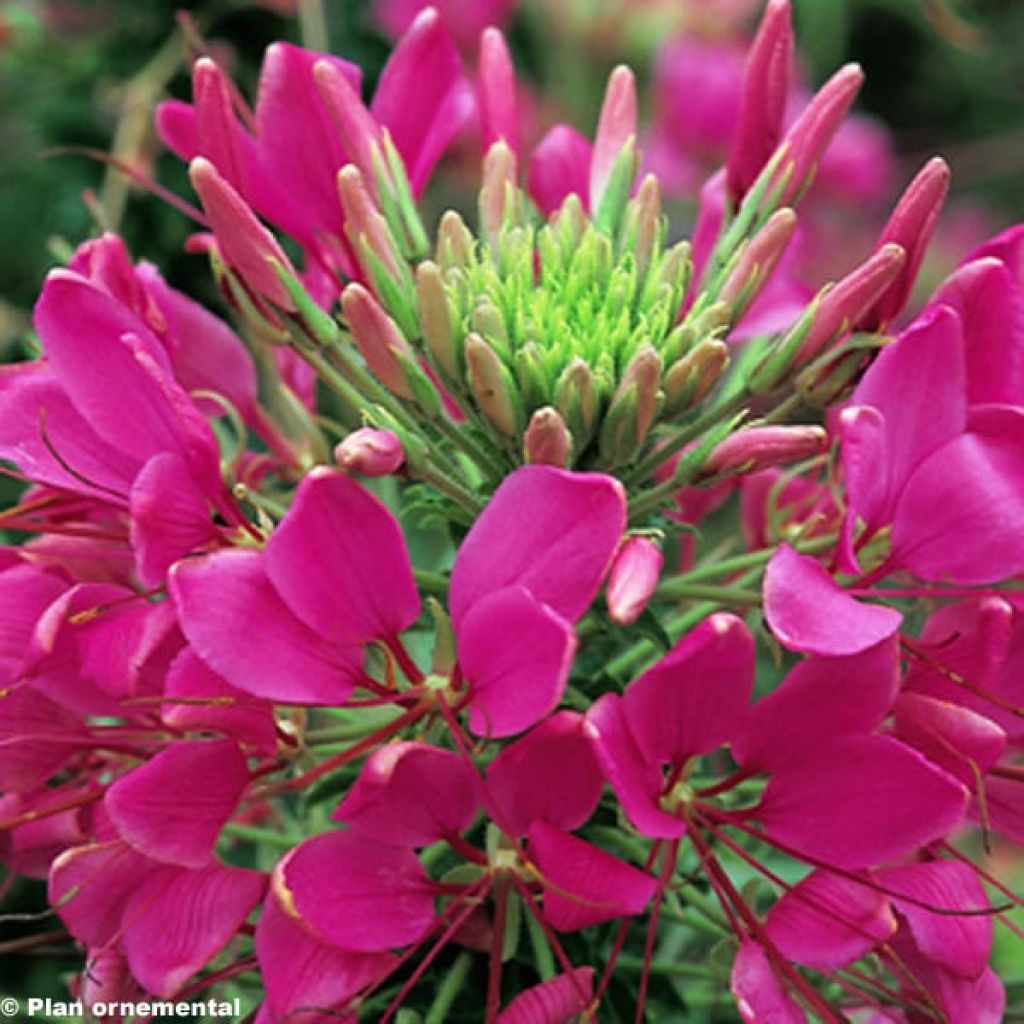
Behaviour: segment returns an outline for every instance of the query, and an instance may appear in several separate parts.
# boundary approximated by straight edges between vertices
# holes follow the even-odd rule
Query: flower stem
[[[450,1009],[461,990],[465,982],[472,964],[472,956],[467,952],[462,952],[457,956],[441,981],[434,999],[424,1019],[424,1024],[443,1024],[447,1020]]]

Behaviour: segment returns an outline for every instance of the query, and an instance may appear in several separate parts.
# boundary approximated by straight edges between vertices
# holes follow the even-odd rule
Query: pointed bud
[[[417,293],[419,300],[421,328],[427,348],[437,365],[450,381],[458,381],[461,377],[460,347],[453,328],[451,315],[440,271],[436,264],[426,261],[418,266],[416,272]]]
[[[646,606],[657,585],[664,559],[660,546],[648,537],[636,536],[626,538],[615,557],[610,570],[606,593],[606,600],[610,618],[619,625],[627,625],[635,621]]]
[[[577,453],[582,451],[591,437],[596,424],[599,402],[598,392],[592,371],[585,361],[576,356],[568,365],[562,373],[556,385],[556,407],[563,418],[573,438]]]
[[[741,249],[718,294],[718,300],[731,307],[731,322],[737,323],[754,301],[770,277],[793,236],[797,222],[796,214],[791,208],[785,207],[775,212],[745,247]]]
[[[486,236],[493,244],[501,234],[502,229],[518,223],[520,218],[520,195],[517,183],[517,160],[514,152],[502,139],[491,146],[484,159],[481,190],[479,197],[479,217],[481,226]]]
[[[661,382],[662,360],[658,352],[650,344],[644,344],[634,355],[623,374],[619,390],[635,385],[636,389],[636,439],[638,444],[643,442],[655,419],[659,408],[659,390]]]
[[[524,436],[524,461],[528,464],[543,464],[565,469],[569,466],[572,443],[572,438],[560,414],[550,405],[534,411]]]
[[[636,196],[627,206],[622,243],[623,250],[632,251],[636,262],[638,277],[642,280],[654,253],[660,246],[663,231],[661,211],[661,186],[656,176],[648,174],[641,183]]]
[[[189,177],[207,216],[224,260],[256,295],[264,297],[280,308],[290,312],[296,308],[273,268],[275,261],[294,277],[296,272],[275,238],[261,223],[245,201],[224,179],[209,160],[197,156],[190,164]]]
[[[547,404],[550,400],[550,392],[547,375],[544,364],[542,351],[535,341],[529,340],[517,349],[513,358],[513,365],[519,389],[526,409],[536,409]]]
[[[828,434],[823,428],[815,426],[766,426],[749,428],[732,434],[715,446],[705,461],[701,471],[703,476],[751,472],[804,459],[825,452],[828,447]]]
[[[390,228],[368,192],[362,175],[356,165],[348,164],[338,172],[338,190],[345,220],[345,231],[355,251],[365,278],[370,281],[395,315],[400,312],[394,306],[404,307],[411,284],[409,273]]]
[[[715,385],[729,362],[729,350],[725,343],[716,339],[704,339],[693,350],[670,366],[665,375],[663,387],[666,395],[665,413],[674,414],[700,403]]]
[[[472,327],[504,358],[508,357],[510,350],[509,340],[503,316],[495,306],[486,300],[481,300],[472,312]]]
[[[367,427],[353,432],[343,439],[334,449],[334,457],[337,464],[344,470],[369,477],[380,477],[392,474],[400,468],[405,458],[400,439],[393,432],[386,430],[379,430]]]
[[[192,84],[195,119],[196,151],[209,159],[228,183],[242,195],[247,195],[248,179],[245,160],[241,148],[241,132],[234,112],[230,82],[215,62],[208,57],[202,57],[194,64]]]
[[[793,35],[789,0],[769,0],[746,62],[738,117],[727,162],[726,179],[727,191],[734,204],[738,204],[756,179],[779,142],[789,91],[793,57]]]
[[[900,274],[871,308],[861,315],[857,326],[863,330],[874,331],[884,327],[895,318],[904,307],[912,289],[948,191],[950,174],[949,166],[940,158],[934,158],[927,163],[913,180],[901,197],[879,240],[879,247],[894,242],[906,251],[906,261]]]
[[[353,86],[337,66],[331,61],[324,59],[313,64],[313,78],[338,140],[343,142],[344,150],[367,181],[373,181],[372,148],[382,142],[381,128],[364,104]]]
[[[600,209],[617,163],[625,147],[631,145],[637,134],[637,112],[635,79],[632,71],[624,65],[618,65],[611,74],[607,86],[599,119],[590,166],[589,190],[591,212],[595,213]]]
[[[441,219],[438,231],[437,252],[437,261],[442,271],[454,267],[464,267],[469,261],[473,251],[474,241],[473,235],[457,212],[448,210]]]
[[[818,164],[849,111],[864,79],[863,70],[857,64],[847,64],[836,72],[815,95],[791,126],[782,144],[787,148],[779,170],[776,174],[776,183],[786,180],[778,202],[788,204],[801,194],[812,178]]]
[[[899,275],[905,263],[905,252],[899,245],[887,244],[878,250],[866,261],[835,285],[820,293],[811,325],[797,351],[793,366],[798,367],[805,366],[827,347],[843,335],[877,302]]]
[[[471,332],[466,339],[464,348],[467,367],[468,385],[478,408],[485,417],[499,432],[514,436],[519,433],[522,419],[521,402],[511,374],[494,350],[477,334]]]
[[[388,390],[402,398],[411,399],[413,395],[398,355],[413,357],[412,350],[398,326],[384,311],[367,289],[358,283],[352,283],[346,287],[341,297],[342,310],[349,330],[358,349],[371,372]]]
[[[496,141],[504,141],[514,153],[519,154],[519,141],[515,70],[503,35],[497,28],[489,27],[481,34],[478,70],[480,119],[483,146],[486,153]]]

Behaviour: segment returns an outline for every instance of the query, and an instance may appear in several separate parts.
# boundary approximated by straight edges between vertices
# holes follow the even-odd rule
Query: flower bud
[[[890,286],[904,267],[906,256],[901,246],[887,243],[837,284],[821,293],[808,331],[799,346],[793,365],[804,366],[818,355],[824,348],[847,332]]]
[[[348,328],[357,347],[371,372],[391,392],[404,399],[411,399],[413,395],[398,357],[402,355],[412,357],[412,350],[396,323],[388,316],[367,289],[358,283],[352,283],[342,292],[341,305]]]
[[[652,346],[645,345],[640,348],[627,367],[612,399],[601,429],[600,444],[602,457],[614,465],[627,461],[634,453],[647,435],[663,400],[660,390],[662,362],[660,356]]]
[[[661,244],[664,231],[661,210],[661,188],[658,178],[652,174],[647,174],[641,184],[636,196],[627,206],[622,243],[623,248],[633,252],[638,275],[642,278],[648,267],[652,257]]]
[[[577,452],[582,451],[593,434],[597,419],[599,396],[593,373],[585,361],[576,356],[562,372],[556,386],[556,408],[562,416],[575,442]]]
[[[519,432],[522,416],[521,402],[511,374],[492,347],[476,333],[471,333],[466,339],[464,348],[467,367],[468,386],[478,408],[488,421],[501,433],[514,436]]]
[[[606,600],[610,619],[620,625],[627,625],[635,621],[646,606],[657,585],[664,559],[659,545],[647,537],[635,536],[626,538],[615,557],[610,570],[606,593]]]
[[[455,267],[463,267],[468,263],[473,250],[474,242],[473,235],[457,212],[448,210],[442,217],[438,229],[437,252],[437,262],[442,271]]]
[[[732,434],[716,445],[706,459],[702,468],[702,476],[750,472],[803,459],[826,451],[828,446],[828,434],[823,428],[815,426],[766,426],[749,428]]]
[[[611,206],[620,198],[614,194],[622,191],[622,183],[616,180],[628,171],[622,167],[623,158],[632,165],[632,171],[625,183],[625,191],[621,198],[620,212],[629,194],[636,168],[635,138],[637,131],[636,86],[633,71],[621,64],[612,73],[608,82],[599,119],[591,160],[589,184],[590,205],[596,221],[602,222],[602,207],[608,212],[604,216],[612,216]]]
[[[544,464],[566,469],[569,465],[572,443],[572,438],[561,415],[550,405],[534,411],[524,436],[524,461],[529,464]]]
[[[435,263],[426,260],[416,268],[416,282],[419,301],[421,327],[426,346],[442,372],[453,382],[461,378],[460,349],[453,327],[451,315],[440,270]]]
[[[482,184],[479,197],[479,220],[486,237],[494,244],[500,235],[503,228],[518,223],[520,216],[520,195],[517,183],[517,160],[514,152],[502,139],[491,146],[484,159],[482,177]]]
[[[334,457],[336,462],[342,469],[369,477],[378,477],[390,475],[400,468],[405,458],[401,443],[397,435],[387,430],[379,430],[367,427],[357,430],[346,437],[334,448]]]
[[[729,350],[725,343],[717,339],[705,339],[686,355],[671,365],[665,375],[663,386],[666,396],[665,413],[673,414],[697,404],[704,398],[719,379],[729,360]]]
[[[736,323],[749,308],[769,278],[792,238],[797,222],[796,214],[791,208],[785,207],[776,211],[739,254],[719,292],[718,299],[731,307],[731,322]]]
[[[497,141],[504,141],[514,154],[519,152],[518,114],[516,100],[516,80],[514,68],[504,37],[498,29],[489,27],[481,34],[478,69],[480,118],[483,143],[485,152]]]
[[[906,302],[916,278],[927,247],[945,200],[949,185],[950,169],[942,158],[934,158],[927,163],[910,184],[899,201],[879,240],[880,248],[891,242],[902,247],[907,256],[901,272],[874,304],[859,317],[857,327],[869,331],[881,329],[899,314]]]
[[[290,312],[296,308],[272,266],[276,262],[294,276],[294,268],[272,234],[262,225],[248,205],[209,161],[202,157],[196,157],[189,166],[189,176],[209,220],[224,260],[256,295],[264,297],[280,308]]]
[[[738,203],[756,179],[777,145],[780,137],[789,91],[793,54],[793,35],[789,0],[769,0],[746,62],[738,117],[727,162],[726,179],[728,193],[734,203]]]
[[[372,147],[380,142],[382,137],[381,128],[363,103],[361,98],[352,84],[332,60],[322,59],[313,64],[313,76],[316,87],[339,140],[344,140],[345,151],[359,169],[365,180],[372,180]]]

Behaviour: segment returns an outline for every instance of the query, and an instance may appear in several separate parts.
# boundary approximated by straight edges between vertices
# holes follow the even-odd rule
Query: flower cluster
[[[702,186],[692,240],[672,242],[658,175],[641,171],[635,78],[624,66],[612,72],[593,141],[558,126],[533,150],[520,144],[515,75],[501,32],[486,28],[472,79],[439,12],[412,17],[366,106],[355,65],[281,43],[267,51],[254,111],[211,58],[194,63],[193,103],[167,102],[157,116],[162,139],[188,163],[202,229],[189,246],[208,257],[234,326],[179,293],[109,233],[84,244],[46,280],[34,314],[39,358],[0,369],[0,455],[26,489],[0,522],[29,540],[0,549],[0,854],[12,873],[48,879],[51,905],[86,959],[76,990],[85,1002],[241,993],[259,1024],[366,1020],[470,1018],[511,1024],[682,1017],[729,989],[743,1021],[998,1024],[1007,996],[991,961],[996,923],[1021,936],[1011,912],[1023,903],[989,866],[990,849],[1024,844],[1024,608],[1014,588],[1024,569],[1024,228],[1011,228],[972,253],[911,320],[903,313],[946,193],[948,169],[935,159],[910,183],[863,262],[804,298],[788,248],[803,216],[795,212],[855,99],[862,73],[846,66],[808,99],[795,86],[788,0],[770,0],[742,71],[722,168]],[[473,121],[484,146],[475,230],[450,210],[431,239],[416,201],[446,148]],[[724,545],[692,534],[732,516]],[[384,10],[405,25],[408,4]]]

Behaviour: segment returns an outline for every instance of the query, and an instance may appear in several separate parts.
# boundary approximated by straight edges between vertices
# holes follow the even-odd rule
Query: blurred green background
[[[106,223],[123,233],[134,256],[157,262],[173,284],[213,300],[204,260],[181,253],[190,226],[182,216],[101,163],[81,155],[46,155],[56,147],[87,147],[118,153],[179,195],[190,197],[181,162],[162,151],[150,128],[153,105],[168,95],[188,98],[187,36],[206,41],[250,98],[254,93],[262,50],[276,38],[319,45],[325,37],[331,49],[363,65],[371,86],[391,45],[374,24],[369,0],[323,0],[296,12],[287,0],[174,3],[169,0],[22,0],[0,4],[0,358],[18,358],[40,280],[63,253]],[[994,231],[1024,217],[1024,2],[1015,0],[794,0],[801,51],[814,83],[844,61],[857,59],[868,73],[859,109],[881,118],[892,131],[902,182],[932,153],[942,153],[954,167],[954,199],[973,231]],[[521,0],[507,28],[518,66],[559,116],[590,132],[608,69],[627,59],[648,82],[657,45],[666,33],[667,4],[622,0]],[[53,920],[0,924],[0,993],[58,993],[55,975],[75,970],[79,958],[65,945],[41,946],[27,956],[14,945],[22,936],[58,927]],[[4,905],[7,913],[37,911],[45,905],[41,883],[17,883]],[[1000,928],[1000,960],[1011,982],[1024,974],[1024,944]],[[1019,877],[1019,864],[1002,866]]]

